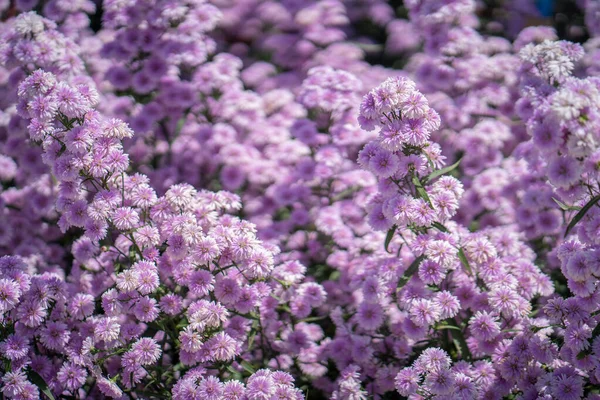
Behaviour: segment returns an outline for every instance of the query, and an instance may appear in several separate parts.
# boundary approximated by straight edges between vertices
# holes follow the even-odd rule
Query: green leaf
[[[418,194],[421,198],[423,198],[431,207],[432,205],[431,201],[419,178],[415,175],[414,175],[412,179],[413,184],[414,184]]]
[[[564,203],[553,197],[552,199],[563,211],[567,211],[580,210],[581,208],[582,207],[576,206],[570,206]]]
[[[425,259],[425,255],[421,255],[413,261],[409,267],[400,279],[396,290],[398,292],[401,288],[407,284],[410,279],[418,269],[419,266],[421,262]]]
[[[448,232],[448,229],[443,225],[438,222],[434,222],[433,221],[432,226],[444,233]]]
[[[255,330],[250,336],[248,340],[248,344],[247,348],[250,349],[252,349],[252,346],[256,336],[257,332]]]
[[[457,330],[461,331],[462,329],[456,326],[450,325],[440,325],[435,328],[437,330],[447,329],[452,330]]]
[[[396,224],[395,226],[394,224],[387,232],[384,244],[384,248],[386,252],[390,253],[390,251],[388,249],[391,241],[397,228]]]
[[[573,218],[567,227],[564,237],[567,237],[569,233],[575,226],[585,215],[589,209],[593,206],[599,201],[600,201],[600,195],[598,195],[594,197],[587,203],[581,209]]]
[[[320,321],[325,319],[329,317],[326,315],[323,316],[318,316],[308,317],[300,320],[299,322],[307,322],[307,323],[311,322]]]
[[[41,392],[47,396],[50,400],[55,400],[55,399],[47,384],[43,378],[35,371],[31,369],[28,369],[27,375],[29,380],[39,388]]]
[[[247,361],[243,361],[242,360],[241,365],[244,369],[245,370],[251,374],[252,374],[255,372],[255,368],[249,363]]]
[[[455,163],[449,166],[433,172],[426,178],[426,182],[429,182],[438,177],[447,174],[451,172],[458,167],[460,163],[462,160],[462,158]]]
[[[469,275],[472,275],[472,270],[469,263],[467,258],[462,248],[462,247],[458,249],[458,256],[461,262]]]
[[[456,330],[451,330],[451,334],[453,338],[459,345],[459,349],[463,358],[468,361],[472,360],[472,356],[465,339],[461,329]],[[447,319],[452,325],[457,326],[458,324],[454,318]]]

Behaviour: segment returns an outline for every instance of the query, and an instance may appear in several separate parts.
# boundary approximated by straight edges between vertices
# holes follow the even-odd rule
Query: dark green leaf
[[[455,163],[449,166],[433,172],[426,178],[426,182],[429,182],[438,177],[449,173],[458,167],[462,159],[462,158]]]
[[[448,232],[448,229],[443,225],[438,222],[435,222],[431,225],[442,232]]]
[[[465,339],[461,329],[456,330],[451,330],[451,334],[454,340],[458,342],[460,351],[463,358],[468,361],[472,360],[472,356]],[[454,318],[451,318],[447,320],[454,326],[458,325]]]
[[[29,380],[38,387],[40,391],[44,394],[51,400],[55,400],[55,399],[46,382],[45,381],[38,373],[31,369],[29,369],[27,373],[28,377]]]
[[[581,207],[575,206],[570,206],[564,203],[553,197],[553,201],[564,211],[568,211],[579,210],[581,209]]]
[[[587,203],[581,209],[573,218],[569,224],[566,230],[564,237],[567,237],[569,233],[575,226],[585,215],[589,209],[593,206],[599,201],[600,201],[600,195],[598,195],[594,197]]]
[[[451,330],[457,330],[461,331],[461,328],[457,327],[458,326],[448,325],[440,325],[436,327],[436,330],[448,329]]]
[[[391,241],[397,228],[396,224],[395,226],[394,224],[387,232],[384,244],[385,251],[389,253],[389,252],[388,248]]]
[[[324,316],[318,316],[308,317],[300,320],[299,322],[311,322],[320,321],[325,319],[328,318],[326,315]]]
[[[421,255],[413,261],[409,267],[400,279],[398,284],[397,291],[399,291],[403,286],[407,284],[410,279],[418,269],[419,266],[421,262],[425,259],[425,255]]]
[[[469,275],[472,275],[472,270],[469,263],[467,258],[462,248],[459,248],[458,251],[458,256],[461,262]]]
[[[416,189],[419,196],[420,197],[424,199],[431,207],[432,205],[431,201],[419,178],[415,175],[412,179],[413,184],[414,184]]]
[[[252,346],[256,336],[257,332],[255,330],[250,336],[248,340],[248,349],[252,350]]]
[[[245,370],[251,374],[252,374],[255,372],[255,368],[249,363],[247,361],[243,361],[242,360],[241,365],[244,369]]]

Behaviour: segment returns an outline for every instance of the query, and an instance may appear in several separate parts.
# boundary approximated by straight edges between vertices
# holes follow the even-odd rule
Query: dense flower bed
[[[388,399],[600,400],[600,35],[600,3],[595,0],[568,2],[445,0],[317,0],[313,1],[277,0],[0,0],[0,393],[8,399],[339,400]]]

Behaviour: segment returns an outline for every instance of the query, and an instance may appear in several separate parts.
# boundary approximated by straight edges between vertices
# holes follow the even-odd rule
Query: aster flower
[[[65,363],[60,369],[57,374],[57,378],[58,380],[64,388],[70,391],[74,391],[80,388],[85,384],[87,376],[88,375],[85,369],[79,366],[69,363]]]
[[[421,377],[415,370],[409,367],[401,370],[395,378],[395,387],[398,392],[403,396],[407,396],[415,394],[418,390]]]
[[[383,324],[384,320],[384,316],[383,311],[381,307],[378,303],[373,303],[363,302],[358,308],[356,315],[358,324],[363,328],[367,330],[374,330],[378,328]]]
[[[19,286],[16,282],[6,279],[0,279],[0,311],[5,312],[15,307],[19,300],[21,293]]]

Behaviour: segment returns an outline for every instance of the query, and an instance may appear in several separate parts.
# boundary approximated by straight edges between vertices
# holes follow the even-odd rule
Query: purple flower
[[[59,382],[65,389],[70,391],[74,391],[80,388],[85,384],[87,376],[88,375],[85,369],[81,367],[71,363],[65,363],[60,369],[57,374],[57,378]]]
[[[18,284],[12,280],[6,279],[0,279],[0,312],[4,313],[5,312],[10,310],[16,306],[19,301],[21,291]]]
[[[416,372],[413,368],[403,368],[398,374],[395,378],[395,388],[401,395],[406,397],[414,394],[417,392],[421,378],[420,374]]]
[[[358,324],[363,328],[367,330],[374,330],[378,328],[383,324],[384,320],[384,314],[382,309],[380,305],[376,303],[363,302],[358,308],[356,316]]]

